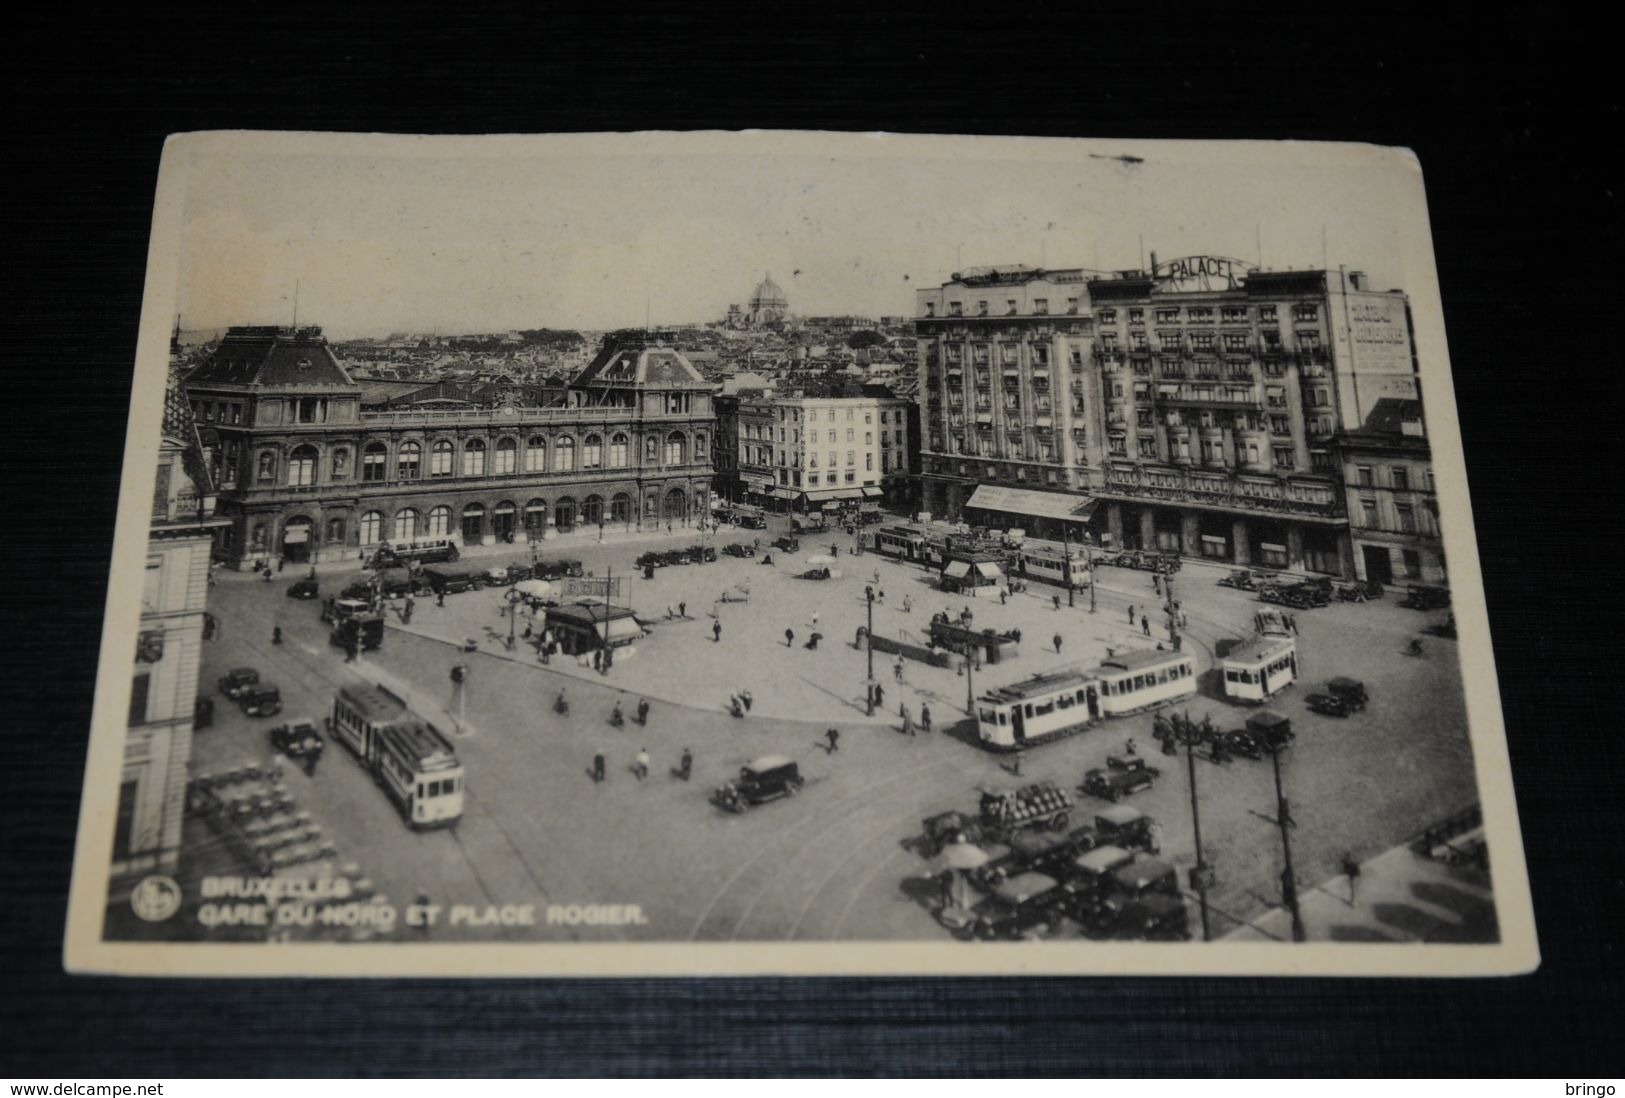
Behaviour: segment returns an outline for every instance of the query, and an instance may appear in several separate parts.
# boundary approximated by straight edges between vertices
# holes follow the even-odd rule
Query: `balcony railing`
[[[1319,517],[1340,517],[1343,513],[1340,503],[1328,488],[1329,499],[1323,500],[1307,500],[1292,497],[1288,485],[1281,483],[1267,485],[1251,484],[1242,492],[1240,482],[1230,478],[1197,477],[1182,473],[1174,483],[1153,483],[1142,471],[1113,468],[1107,471],[1104,493],[1142,499],[1163,500],[1287,515],[1296,514]],[[1165,474],[1160,480],[1169,480]]]

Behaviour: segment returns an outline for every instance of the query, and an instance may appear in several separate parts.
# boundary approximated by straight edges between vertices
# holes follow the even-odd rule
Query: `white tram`
[[[924,562],[925,556],[926,535],[921,531],[907,526],[890,526],[879,529],[875,534],[875,551],[883,555],[911,562]]]
[[[411,711],[403,700],[383,687],[342,687],[335,696],[333,713],[328,722],[329,733],[346,745],[372,774],[396,804],[406,822],[415,829],[455,824],[463,812],[465,778],[463,768],[450,744],[435,727]]]
[[[1056,738],[1083,730],[1100,715],[1098,687],[1093,674],[1072,670],[1040,676],[997,689],[979,699],[977,708],[978,730],[983,745],[995,749],[1008,750]]]
[[[1220,662],[1225,696],[1246,702],[1261,703],[1296,681],[1298,674],[1295,639],[1289,636],[1261,635],[1232,649]]]
[[[1108,716],[1122,716],[1195,696],[1197,680],[1192,657],[1177,650],[1135,650],[1119,654],[1102,662],[1093,672],[1099,683],[1101,711]]]
[[[1019,555],[1019,570],[1022,577],[1063,586],[1067,584],[1069,570],[1071,586],[1075,589],[1086,589],[1090,582],[1088,562],[1085,552],[1079,551],[1068,552],[1064,547],[1026,545],[1021,548]]]

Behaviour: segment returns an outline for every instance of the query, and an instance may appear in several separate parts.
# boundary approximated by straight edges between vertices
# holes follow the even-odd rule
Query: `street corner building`
[[[228,521],[216,515],[215,489],[189,406],[180,388],[172,383],[166,390],[141,601],[141,612],[133,659],[133,674],[110,868],[109,910],[125,910],[132,889],[150,874],[174,874],[179,861],[194,727],[201,716],[198,685],[203,643],[217,626],[205,609],[212,545]]]
[[[533,542],[567,536],[694,526],[708,514],[714,390],[679,351],[645,332],[613,334],[591,362],[560,390],[511,387],[483,402],[428,386],[419,399],[375,395],[337,360],[319,328],[238,327],[229,329],[212,355],[184,377],[184,390],[201,429],[201,445],[220,492],[220,513],[227,521],[215,548],[220,559],[240,569],[266,561],[310,563],[368,558],[381,545],[446,539],[462,547]]]
[[[1103,547],[1181,554],[1244,566],[1299,570],[1347,578],[1443,583],[1445,572],[1408,299],[1401,289],[1374,290],[1362,272],[1342,269],[1268,271],[1235,259],[1194,255],[1159,264],[1153,251],[1149,269],[1111,272],[1005,266],[970,269],[916,295],[923,425],[921,481],[925,507],[936,515],[1058,536],[1079,523]]]

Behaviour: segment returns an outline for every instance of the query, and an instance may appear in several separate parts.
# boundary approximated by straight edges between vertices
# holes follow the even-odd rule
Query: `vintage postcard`
[[[1088,974],[1092,973],[1507,975],[1538,964],[1419,163],[1404,150],[1315,144],[1136,142],[799,133],[443,137],[209,133],[173,137],[163,155],[66,944],[71,971],[176,975]]]

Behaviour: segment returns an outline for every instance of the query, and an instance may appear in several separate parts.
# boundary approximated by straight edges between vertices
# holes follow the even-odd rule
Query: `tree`
[[[871,330],[860,330],[849,335],[846,341],[848,346],[854,349],[883,345],[887,340],[879,332]]]

